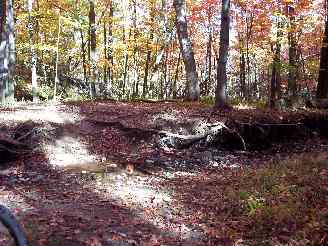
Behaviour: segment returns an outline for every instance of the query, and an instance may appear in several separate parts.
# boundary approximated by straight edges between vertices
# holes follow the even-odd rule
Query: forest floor
[[[0,109],[0,130],[9,129],[29,120],[37,124],[42,137],[34,151],[16,156],[0,156],[2,163],[0,173],[0,203],[9,207],[19,219],[25,229],[30,245],[94,245],[296,245],[328,245],[328,112],[320,111],[277,112],[256,109],[233,110],[229,112],[213,112],[211,108],[197,103],[163,102],[159,103],[97,101],[47,105],[32,104]],[[225,141],[206,144],[205,137],[187,146],[173,148],[167,135],[163,137],[163,132],[169,132],[173,136],[184,136],[197,135],[197,128],[202,129],[202,123],[215,125],[219,122],[228,130],[220,135]],[[0,227],[0,245],[6,245],[5,232]]]

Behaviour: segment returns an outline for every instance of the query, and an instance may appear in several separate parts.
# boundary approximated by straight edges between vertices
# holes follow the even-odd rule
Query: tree
[[[96,44],[97,46],[96,39],[96,21],[95,4],[93,0],[89,0],[89,58],[91,66],[91,73],[90,90],[90,94],[91,98],[97,97],[96,96],[96,88],[95,84],[97,79],[96,56]]]
[[[14,17],[13,0],[1,0],[0,3],[0,102],[4,102],[9,101],[14,99],[14,82],[13,78],[15,62],[15,52],[14,23]]]
[[[187,13],[186,9],[186,5],[184,0],[174,0],[174,6],[176,14],[176,24],[178,37],[183,60],[184,62],[186,75],[187,85],[186,91],[187,93],[186,98],[189,100],[195,101],[199,99],[200,94],[200,90],[198,77],[192,44],[191,40],[188,33],[188,28],[186,14]]]
[[[221,20],[220,41],[219,55],[217,69],[217,84],[215,98],[215,108],[223,109],[228,107],[226,91],[227,83],[227,71],[226,67],[228,58],[229,40],[229,35],[230,17],[229,13],[230,9],[230,0],[222,0]]]
[[[280,17],[278,17],[277,24],[277,35],[276,46],[274,52],[274,56],[272,66],[271,79],[270,94],[270,98],[269,105],[272,109],[276,107],[276,102],[280,99],[281,95],[281,50],[282,26],[282,22]],[[273,52],[273,47],[272,50]]]
[[[289,17],[289,30],[288,34],[289,52],[289,68],[288,79],[288,94],[291,99],[295,98],[296,97],[297,87],[297,74],[296,76],[297,69],[296,56],[297,56],[296,51],[296,47],[295,26],[295,14],[294,7],[291,5],[287,5],[287,14]]]
[[[316,94],[317,98],[321,99],[326,98],[328,98],[328,16],[326,16],[325,23],[325,31],[321,49],[320,62],[320,66],[318,82]],[[326,0],[326,4],[327,6],[327,2]]]
[[[33,23],[32,11],[33,9],[33,0],[29,0],[27,1],[28,11],[28,25],[29,33],[31,56],[31,63],[32,83],[32,90],[33,102],[35,102],[38,100],[37,93],[37,54],[35,50],[35,47],[33,37],[34,30]]]

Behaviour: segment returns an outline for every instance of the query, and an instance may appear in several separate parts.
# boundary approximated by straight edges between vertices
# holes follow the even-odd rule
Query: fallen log
[[[246,144],[242,136],[236,131],[231,129],[221,122],[210,124],[206,123],[202,123],[202,129],[198,129],[199,134],[190,134],[186,135],[173,132],[165,130],[159,130],[150,128],[148,129],[143,129],[132,127],[125,126],[123,123],[116,121],[113,122],[109,121],[104,121],[96,119],[87,120],[93,123],[107,126],[116,128],[134,137],[138,135],[140,137],[144,139],[152,136],[156,144],[157,145],[162,148],[173,148],[180,149],[187,148],[197,143],[202,142],[201,144],[206,146],[211,145],[221,144],[225,142],[229,142],[232,138],[239,143],[240,149],[246,150]],[[190,132],[198,132],[194,129],[189,129]]]

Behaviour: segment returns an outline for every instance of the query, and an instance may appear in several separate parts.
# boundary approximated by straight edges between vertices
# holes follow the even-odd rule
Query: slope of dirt
[[[209,108],[199,104],[171,103],[152,103],[83,102],[53,105],[31,105],[0,111],[0,124],[7,130],[24,121],[31,120],[50,132],[33,152],[9,158],[1,154],[0,158],[7,161],[0,171],[0,201],[12,209],[22,222],[32,245],[273,245],[297,242],[306,243],[313,240],[314,244],[327,242],[325,236],[326,221],[325,202],[327,197],[326,188],[327,156],[320,154],[327,152],[326,126],[327,113],[322,111],[312,112],[284,113],[255,110],[235,110],[231,112],[214,112]],[[223,123],[229,130],[227,139],[233,142],[224,146],[221,141],[212,146],[201,140],[183,148],[169,148],[160,132],[164,131],[181,136],[204,134],[203,122],[207,124]],[[288,164],[285,172],[275,176],[274,172],[284,166],[289,157],[295,155],[308,157],[308,161],[300,161],[296,163],[313,163],[310,169]],[[309,215],[308,219],[291,220],[298,208]],[[268,229],[278,227],[285,222],[289,225],[283,231]],[[237,148],[241,138],[246,142],[247,150]],[[321,155],[318,166],[309,156]],[[308,210],[300,204],[301,200],[314,208]],[[265,141],[258,144],[256,139],[263,139],[260,133],[266,134]],[[271,168],[264,163],[282,163]],[[297,170],[305,170],[312,175],[307,176]],[[319,196],[312,196],[315,189],[320,190]],[[270,218],[266,220],[267,212],[272,210]],[[280,223],[271,225],[277,218]],[[253,227],[257,222],[263,227]],[[294,207],[287,204],[297,203]],[[287,213],[279,216],[280,211]],[[278,194],[279,200],[273,199]],[[312,227],[315,233],[310,234]]]

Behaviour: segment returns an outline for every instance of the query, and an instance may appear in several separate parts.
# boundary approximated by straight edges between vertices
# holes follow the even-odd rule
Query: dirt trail
[[[269,150],[252,152],[242,151],[233,152],[212,148],[194,148],[179,150],[160,148],[148,139],[149,136],[136,134],[136,131],[126,132],[114,126],[96,124],[93,119],[122,122],[131,129],[147,128],[150,124],[153,128],[158,124],[176,121],[177,125],[168,126],[183,133],[183,126],[188,125],[183,119],[196,119],[208,117],[208,109],[197,108],[190,112],[180,107],[172,110],[172,105],[157,107],[152,104],[141,105],[118,103],[87,103],[85,104],[31,105],[0,111],[0,124],[5,125],[31,120],[46,125],[53,139],[42,142],[38,151],[21,156],[6,168],[0,171],[0,202],[14,210],[26,229],[31,245],[182,245],[212,245],[210,232],[201,224],[193,223],[198,212],[190,210],[180,197],[188,196],[176,188],[177,184],[195,179],[195,185],[201,180],[214,174],[221,177],[240,168],[261,166],[265,161],[285,159],[293,153],[313,152],[318,153],[328,151],[327,140],[319,138],[299,142],[288,145],[274,145]],[[215,176],[214,183],[222,181]],[[206,192],[206,185],[199,187]],[[194,194],[197,198],[197,186]],[[212,197],[213,201],[218,198]]]

